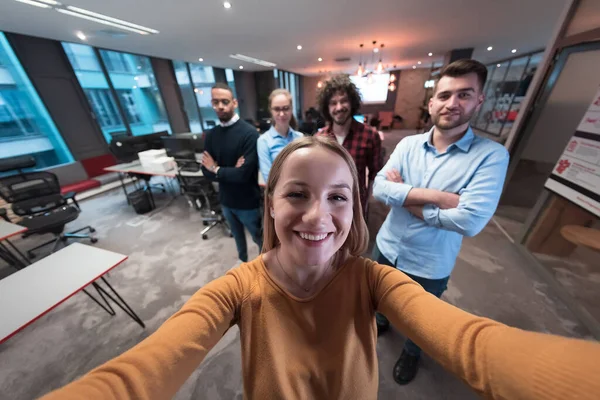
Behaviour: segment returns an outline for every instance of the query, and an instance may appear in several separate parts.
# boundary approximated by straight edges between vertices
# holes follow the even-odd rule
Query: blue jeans
[[[424,290],[440,298],[443,293],[447,288],[447,284],[450,277],[439,279],[428,279],[412,275],[402,271],[409,277],[422,286]],[[375,244],[372,255],[372,259],[378,263],[396,268],[398,268],[383,255]],[[404,346],[404,351],[413,356],[420,357],[421,350],[413,341],[408,338],[407,339]],[[377,313],[376,318],[379,325],[385,325],[389,324],[386,317],[381,314]]]
[[[254,209],[235,209],[221,206],[223,214],[230,228],[236,243],[239,259],[244,262],[248,262],[246,235],[245,237],[244,227],[249,230],[254,242],[259,246],[259,253],[262,249],[262,238],[261,215],[260,208]]]

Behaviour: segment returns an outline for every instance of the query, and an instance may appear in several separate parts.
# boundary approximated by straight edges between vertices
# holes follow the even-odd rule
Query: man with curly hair
[[[383,165],[381,150],[382,146],[381,138],[375,129],[357,121],[352,117],[359,112],[361,104],[361,96],[357,88],[347,75],[337,75],[326,81],[318,95],[318,107],[327,124],[317,135],[329,137],[338,141],[352,155],[358,171],[359,179],[359,185],[363,215],[367,216],[367,211],[368,200],[372,192],[373,184],[376,175]],[[368,171],[368,185],[367,182],[367,169]]]

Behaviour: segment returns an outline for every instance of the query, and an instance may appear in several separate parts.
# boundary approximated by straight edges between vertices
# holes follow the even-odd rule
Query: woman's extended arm
[[[64,399],[159,399],[172,398],[179,388],[202,361],[211,348],[215,345],[235,320],[237,311],[243,299],[243,274],[241,267],[212,282],[196,292],[181,309],[164,323],[156,332],[128,351],[93,370],[78,380],[62,388],[47,395],[43,400]]]
[[[573,399],[597,399],[600,392],[600,344],[550,335],[525,331],[507,326],[492,320],[467,313],[429,294],[399,270],[373,263],[369,271],[370,284],[376,309],[389,318],[393,325],[412,340],[428,354],[480,394],[493,399],[554,399],[558,400]]]

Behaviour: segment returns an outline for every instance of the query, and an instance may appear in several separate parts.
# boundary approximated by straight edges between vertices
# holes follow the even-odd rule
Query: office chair
[[[207,226],[201,232],[202,239],[207,240],[209,231],[219,225],[223,225],[231,238],[232,234],[223,215],[220,203],[218,199],[218,194],[211,182],[207,179],[201,176],[187,176],[182,174],[183,170],[178,162],[177,177],[180,185],[181,193],[187,198],[189,205],[202,213],[203,226]]]
[[[47,241],[27,251],[28,257],[35,258],[35,251],[52,244],[51,253],[55,252],[59,243],[66,243],[68,239],[90,239],[91,243],[96,243],[98,239],[90,235],[96,231],[93,227],[87,226],[77,230],[65,233],[64,229],[66,224],[78,218],[80,211],[79,204],[68,202],[69,198],[74,201],[74,195],[67,197],[61,195],[58,178],[54,174],[44,171],[20,173],[0,178],[0,197],[10,204],[14,213],[22,218],[19,224],[29,229],[22,237],[26,237],[34,235],[50,233],[54,235],[53,239]],[[85,230],[90,234],[79,233]]]

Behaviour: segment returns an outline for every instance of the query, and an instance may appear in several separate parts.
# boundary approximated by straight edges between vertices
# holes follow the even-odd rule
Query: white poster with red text
[[[545,184],[546,188],[564,197],[600,217],[600,87],[582,119],[577,129],[557,163],[552,173]]]

